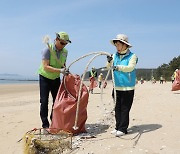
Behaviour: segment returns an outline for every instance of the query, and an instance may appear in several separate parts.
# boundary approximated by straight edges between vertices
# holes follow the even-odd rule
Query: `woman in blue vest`
[[[118,34],[115,39],[111,40],[111,42],[116,48],[117,52],[110,57],[108,56],[107,58],[109,67],[111,65],[113,66],[114,74],[115,85],[116,95],[115,116],[116,124],[115,128],[111,133],[118,137],[127,134],[127,129],[129,125],[129,113],[133,102],[135,85],[136,81],[135,67],[137,63],[137,56],[133,53],[130,51],[131,45],[128,41],[128,37],[126,35],[122,34]]]
[[[48,107],[49,93],[50,91],[53,99],[53,105],[59,88],[60,82],[60,73],[64,74],[65,72],[66,60],[68,52],[65,48],[66,45],[71,42],[67,33],[65,32],[58,32],[60,33],[56,33],[56,38],[54,42],[54,44],[50,44],[48,48],[45,49],[42,53],[42,61],[38,71],[39,75],[40,95],[40,104],[41,102],[40,109],[40,115],[42,123],[42,127],[44,128],[48,128],[49,127],[48,114]],[[50,118],[52,119],[52,111],[51,114]]]

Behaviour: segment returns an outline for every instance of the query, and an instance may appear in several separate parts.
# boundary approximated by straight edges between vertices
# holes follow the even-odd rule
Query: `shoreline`
[[[22,79],[24,80],[18,79],[19,80],[15,79],[0,79],[0,85],[2,85],[9,84],[7,85],[14,84],[28,84],[37,83],[40,81],[38,80],[30,80]]]

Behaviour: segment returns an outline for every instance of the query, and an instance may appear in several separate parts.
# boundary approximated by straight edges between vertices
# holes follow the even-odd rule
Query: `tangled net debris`
[[[58,130],[56,134],[51,133],[51,129],[46,129],[40,128],[42,129],[34,129],[26,133],[23,138],[24,144],[24,154],[60,154],[64,152],[72,149],[72,133],[67,132],[62,130]]]

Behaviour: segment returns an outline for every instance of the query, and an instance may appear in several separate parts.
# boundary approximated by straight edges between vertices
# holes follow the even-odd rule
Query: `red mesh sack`
[[[180,90],[180,70],[178,70],[176,74],[176,77],[172,85],[172,91],[175,91]]]
[[[50,128],[56,128],[63,129],[61,130],[72,132],[70,133],[76,134],[86,132],[85,127],[85,123],[87,119],[87,110],[88,98],[89,96],[87,87],[83,84],[81,92],[81,95],[79,105],[79,111],[77,125],[78,129],[76,130],[73,129],[73,127],[75,123],[76,112],[78,96],[81,80],[80,82],[80,77],[79,75],[75,75],[69,74],[65,76],[64,76],[63,80],[59,88],[54,105],[53,110],[52,118],[52,122],[50,126]]]

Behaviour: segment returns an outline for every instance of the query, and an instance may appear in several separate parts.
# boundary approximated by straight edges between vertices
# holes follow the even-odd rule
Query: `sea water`
[[[17,84],[32,83],[38,83],[38,78],[37,76],[29,77],[29,76],[27,77],[18,75],[4,74],[0,74],[0,84]]]
[[[26,84],[26,83],[28,84],[31,83],[29,84],[34,83],[38,83],[38,80],[1,80],[0,78],[0,84]]]

